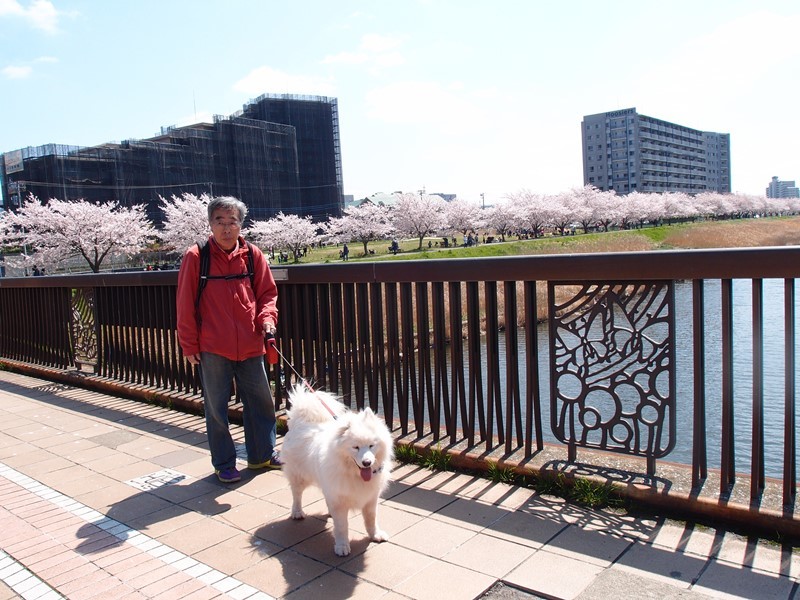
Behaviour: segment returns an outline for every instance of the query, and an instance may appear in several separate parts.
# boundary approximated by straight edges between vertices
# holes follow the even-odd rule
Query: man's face
[[[240,231],[241,225],[239,218],[239,211],[234,209],[217,208],[212,214],[210,222],[213,237],[217,244],[224,250],[229,251],[235,248]]]

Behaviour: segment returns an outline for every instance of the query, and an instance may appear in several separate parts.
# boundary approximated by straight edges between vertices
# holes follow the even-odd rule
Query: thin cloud
[[[389,36],[377,34],[365,34],[361,39],[359,47],[356,51],[345,51],[332,55],[328,55],[321,62],[325,64],[366,65],[370,71],[375,72],[382,68],[392,67],[404,64],[406,59],[398,49],[403,45],[405,37],[399,36]]]
[[[1,71],[4,76],[9,79],[25,79],[31,76],[33,69],[29,66],[7,66]]]
[[[41,30],[47,33],[56,33],[58,29],[59,12],[49,0],[35,0],[26,7],[21,4],[18,0],[0,0],[0,18],[9,16],[20,18],[29,23],[33,28]]]
[[[319,95],[327,96],[334,95],[335,87],[332,80],[308,76],[289,74],[263,65],[253,70],[233,85],[234,90],[252,95],[262,94],[266,90],[282,93]]]

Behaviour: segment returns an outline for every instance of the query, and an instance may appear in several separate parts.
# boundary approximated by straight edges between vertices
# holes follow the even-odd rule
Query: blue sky
[[[554,194],[582,184],[580,125],[583,115],[631,107],[645,114],[698,129],[731,133],[733,191],[763,195],[771,176],[800,180],[800,110],[800,3],[796,0],[550,1],[396,0],[359,1],[187,0],[0,0],[0,152],[51,143],[87,146],[157,135],[162,126],[189,124],[232,113],[263,93],[317,94],[338,97],[345,192],[360,198],[375,192],[416,191],[455,193],[469,200],[494,202],[521,188]]]

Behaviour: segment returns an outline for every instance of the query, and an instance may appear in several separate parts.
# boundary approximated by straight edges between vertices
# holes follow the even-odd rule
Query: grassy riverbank
[[[604,233],[577,234],[573,236],[548,236],[535,240],[519,240],[512,238],[505,242],[498,242],[466,248],[460,246],[447,248],[437,247],[435,243],[441,243],[442,237],[431,237],[432,248],[427,248],[427,238],[421,251],[417,249],[419,244],[417,239],[400,240],[401,252],[395,256],[388,252],[388,241],[370,243],[368,247],[376,253],[363,257],[363,244],[350,244],[350,261],[430,259],[512,256],[543,254],[653,251],[668,249],[685,249],[800,245],[800,216],[789,217],[697,222]],[[313,250],[301,263],[339,262],[339,246]]]

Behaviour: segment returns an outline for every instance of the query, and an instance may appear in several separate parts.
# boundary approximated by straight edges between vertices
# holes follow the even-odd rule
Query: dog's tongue
[[[372,471],[370,467],[360,468],[360,474],[362,479],[366,482],[371,480],[372,475]]]

